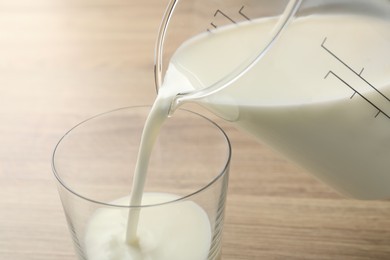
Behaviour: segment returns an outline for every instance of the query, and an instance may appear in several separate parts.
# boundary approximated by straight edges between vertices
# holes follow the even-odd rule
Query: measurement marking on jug
[[[234,24],[237,24],[237,21],[235,20],[220,9],[217,9],[214,14],[213,16],[216,18],[217,16],[221,16],[225,18],[230,22]],[[252,21],[251,20],[243,11],[245,7],[246,6],[242,6],[238,11],[236,11],[238,14],[246,20],[248,21]],[[209,27],[207,30],[207,32],[212,33],[213,31],[211,30],[216,29],[219,27],[213,22],[210,23],[210,24],[213,28],[210,29]]]
[[[338,56],[325,46],[326,40],[327,42],[327,37],[325,37],[321,45],[321,47],[325,50],[332,56],[340,62],[356,75],[361,79],[373,89],[388,101],[390,102],[390,98],[385,95],[370,83],[363,77],[361,75],[364,70],[364,66],[360,72],[359,74],[346,63],[341,59]]]
[[[212,22],[209,24],[214,27],[216,29],[217,29],[217,25],[216,25]],[[207,32],[212,33],[210,29],[207,29]]]
[[[249,21],[251,21],[251,19],[242,12],[245,6],[242,6],[240,10],[239,9],[239,14]]]
[[[218,13],[219,13],[229,20],[233,23],[236,24],[236,22],[234,20],[224,13],[219,9],[215,12],[214,17],[216,17]]]
[[[378,110],[377,115],[376,113],[375,118],[380,114],[382,113],[384,115],[389,119],[390,119],[390,116],[387,114],[381,109],[368,99],[357,90],[349,84],[339,76],[332,71],[331,70],[325,75],[324,79],[329,78],[327,77],[331,74],[338,79],[352,90],[354,91],[354,93],[351,98],[356,94],[357,94],[372,106],[376,109]]]

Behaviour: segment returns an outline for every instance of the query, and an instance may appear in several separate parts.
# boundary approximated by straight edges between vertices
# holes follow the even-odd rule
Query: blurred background
[[[98,113],[117,108],[132,105],[151,104],[156,95],[153,74],[153,65],[154,45],[161,17],[167,1],[145,1],[140,5],[138,1],[118,0],[0,0],[0,259],[75,259],[69,234],[51,170],[51,153],[57,141],[68,129],[80,121]]]

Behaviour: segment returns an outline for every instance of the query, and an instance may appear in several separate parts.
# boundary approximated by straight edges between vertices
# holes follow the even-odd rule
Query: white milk
[[[163,260],[203,260],[207,259],[211,238],[211,233],[209,221],[207,215],[196,203],[188,201],[168,205],[145,208],[140,213],[138,228],[139,239],[137,244],[131,245],[125,243],[127,219],[128,219],[128,210],[125,208],[121,209],[115,208],[104,208],[97,210],[88,225],[85,240],[86,252],[88,259],[97,260],[150,260],[154,259]],[[180,198],[174,195],[163,193],[143,193],[143,205],[155,204],[167,201],[171,201]],[[128,205],[130,198],[126,197],[113,202],[116,205]]]
[[[200,102],[211,110],[267,143],[340,191],[358,198],[369,199],[390,198],[390,120],[385,114],[390,115],[390,88],[390,53],[389,49],[390,35],[390,23],[376,18],[350,15],[334,16],[311,16],[295,20],[282,35],[273,47],[254,68],[228,88]],[[209,86],[231,71],[240,62],[243,55],[250,55],[265,38],[273,25],[274,20],[268,19],[241,26],[233,26],[218,33],[205,34],[190,40],[181,46],[174,55],[166,75],[165,87],[176,88],[176,79],[180,79],[183,89],[203,88]],[[351,99],[354,92],[344,82],[355,88],[385,113],[378,114],[378,110],[357,94]],[[381,91],[386,97],[373,90],[365,80]],[[326,49],[337,55],[345,64],[330,54]],[[182,78],[187,78],[185,85]]]
[[[177,93],[173,88],[165,88],[159,92],[159,94],[155,101],[146,121],[143,131],[140,144],[136,166],[134,173],[133,184],[130,197],[130,205],[141,205],[144,187],[147,175],[148,166],[153,147],[163,124],[167,118],[172,99]],[[136,243],[138,239],[137,229],[139,214],[139,210],[130,210],[129,213],[126,237],[126,241],[129,243]]]
[[[207,260],[211,244],[211,225],[205,211],[192,201],[183,201],[175,202],[165,205],[146,207],[141,210],[137,208],[128,209],[108,208],[99,209],[92,217],[88,224],[85,240],[85,246],[88,259],[97,260]],[[131,196],[119,199],[110,204],[117,205],[150,205],[169,202],[181,198],[175,195],[162,193],[143,193],[144,184],[146,179],[149,160],[153,147],[162,126],[167,117],[172,98],[179,92],[166,88],[160,91],[146,122],[143,132],[134,176]]]

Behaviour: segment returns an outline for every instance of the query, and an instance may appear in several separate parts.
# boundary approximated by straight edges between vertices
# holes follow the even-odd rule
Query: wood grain
[[[1,0],[0,5],[0,260],[74,260],[75,256],[51,170],[51,152],[57,141],[65,131],[83,119],[108,110],[129,105],[151,104],[155,96],[153,80],[153,55],[154,41],[166,1],[156,0],[135,1],[127,0],[66,0]],[[223,260],[272,259],[390,259],[390,203],[386,201],[358,201],[345,198],[337,194],[300,169],[281,158],[267,147],[244,135],[225,122],[220,122],[232,140],[234,150],[227,206],[223,246]]]

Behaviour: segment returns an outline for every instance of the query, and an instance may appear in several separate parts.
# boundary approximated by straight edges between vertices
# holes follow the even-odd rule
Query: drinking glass
[[[125,220],[129,210],[140,210],[140,224],[145,217],[145,223],[138,227],[139,236],[146,236],[144,243],[140,239],[139,246],[144,252],[140,259],[220,259],[221,255],[221,243],[231,150],[229,141],[223,130],[210,120],[198,114],[185,110],[178,110],[173,117],[166,121],[156,142],[149,164],[144,193],[157,195],[157,199],[153,202],[142,203],[142,205],[130,206],[128,197],[131,192],[134,171],[142,132],[150,107],[141,106],[124,108],[97,115],[77,125],[65,134],[55,148],[52,161],[54,174],[57,180],[59,193],[78,259],[90,260],[111,259],[134,259],[125,257],[130,249],[125,249],[124,253],[110,252],[110,248],[127,247],[125,240],[126,224]],[[100,234],[120,232],[119,240],[112,238],[109,245],[99,241]],[[183,213],[190,204],[203,217],[193,220]],[[192,240],[202,232],[204,236],[201,244]],[[160,236],[153,237],[154,227],[159,230]],[[123,216],[122,222],[113,217],[119,214]],[[171,227],[177,223],[181,223],[179,227]],[[168,248],[160,248],[161,243]],[[194,258],[195,250],[199,256]],[[108,231],[99,233],[99,229]],[[162,194],[169,195],[158,198]],[[175,256],[179,251],[181,256]],[[174,210],[177,215],[171,214]]]

